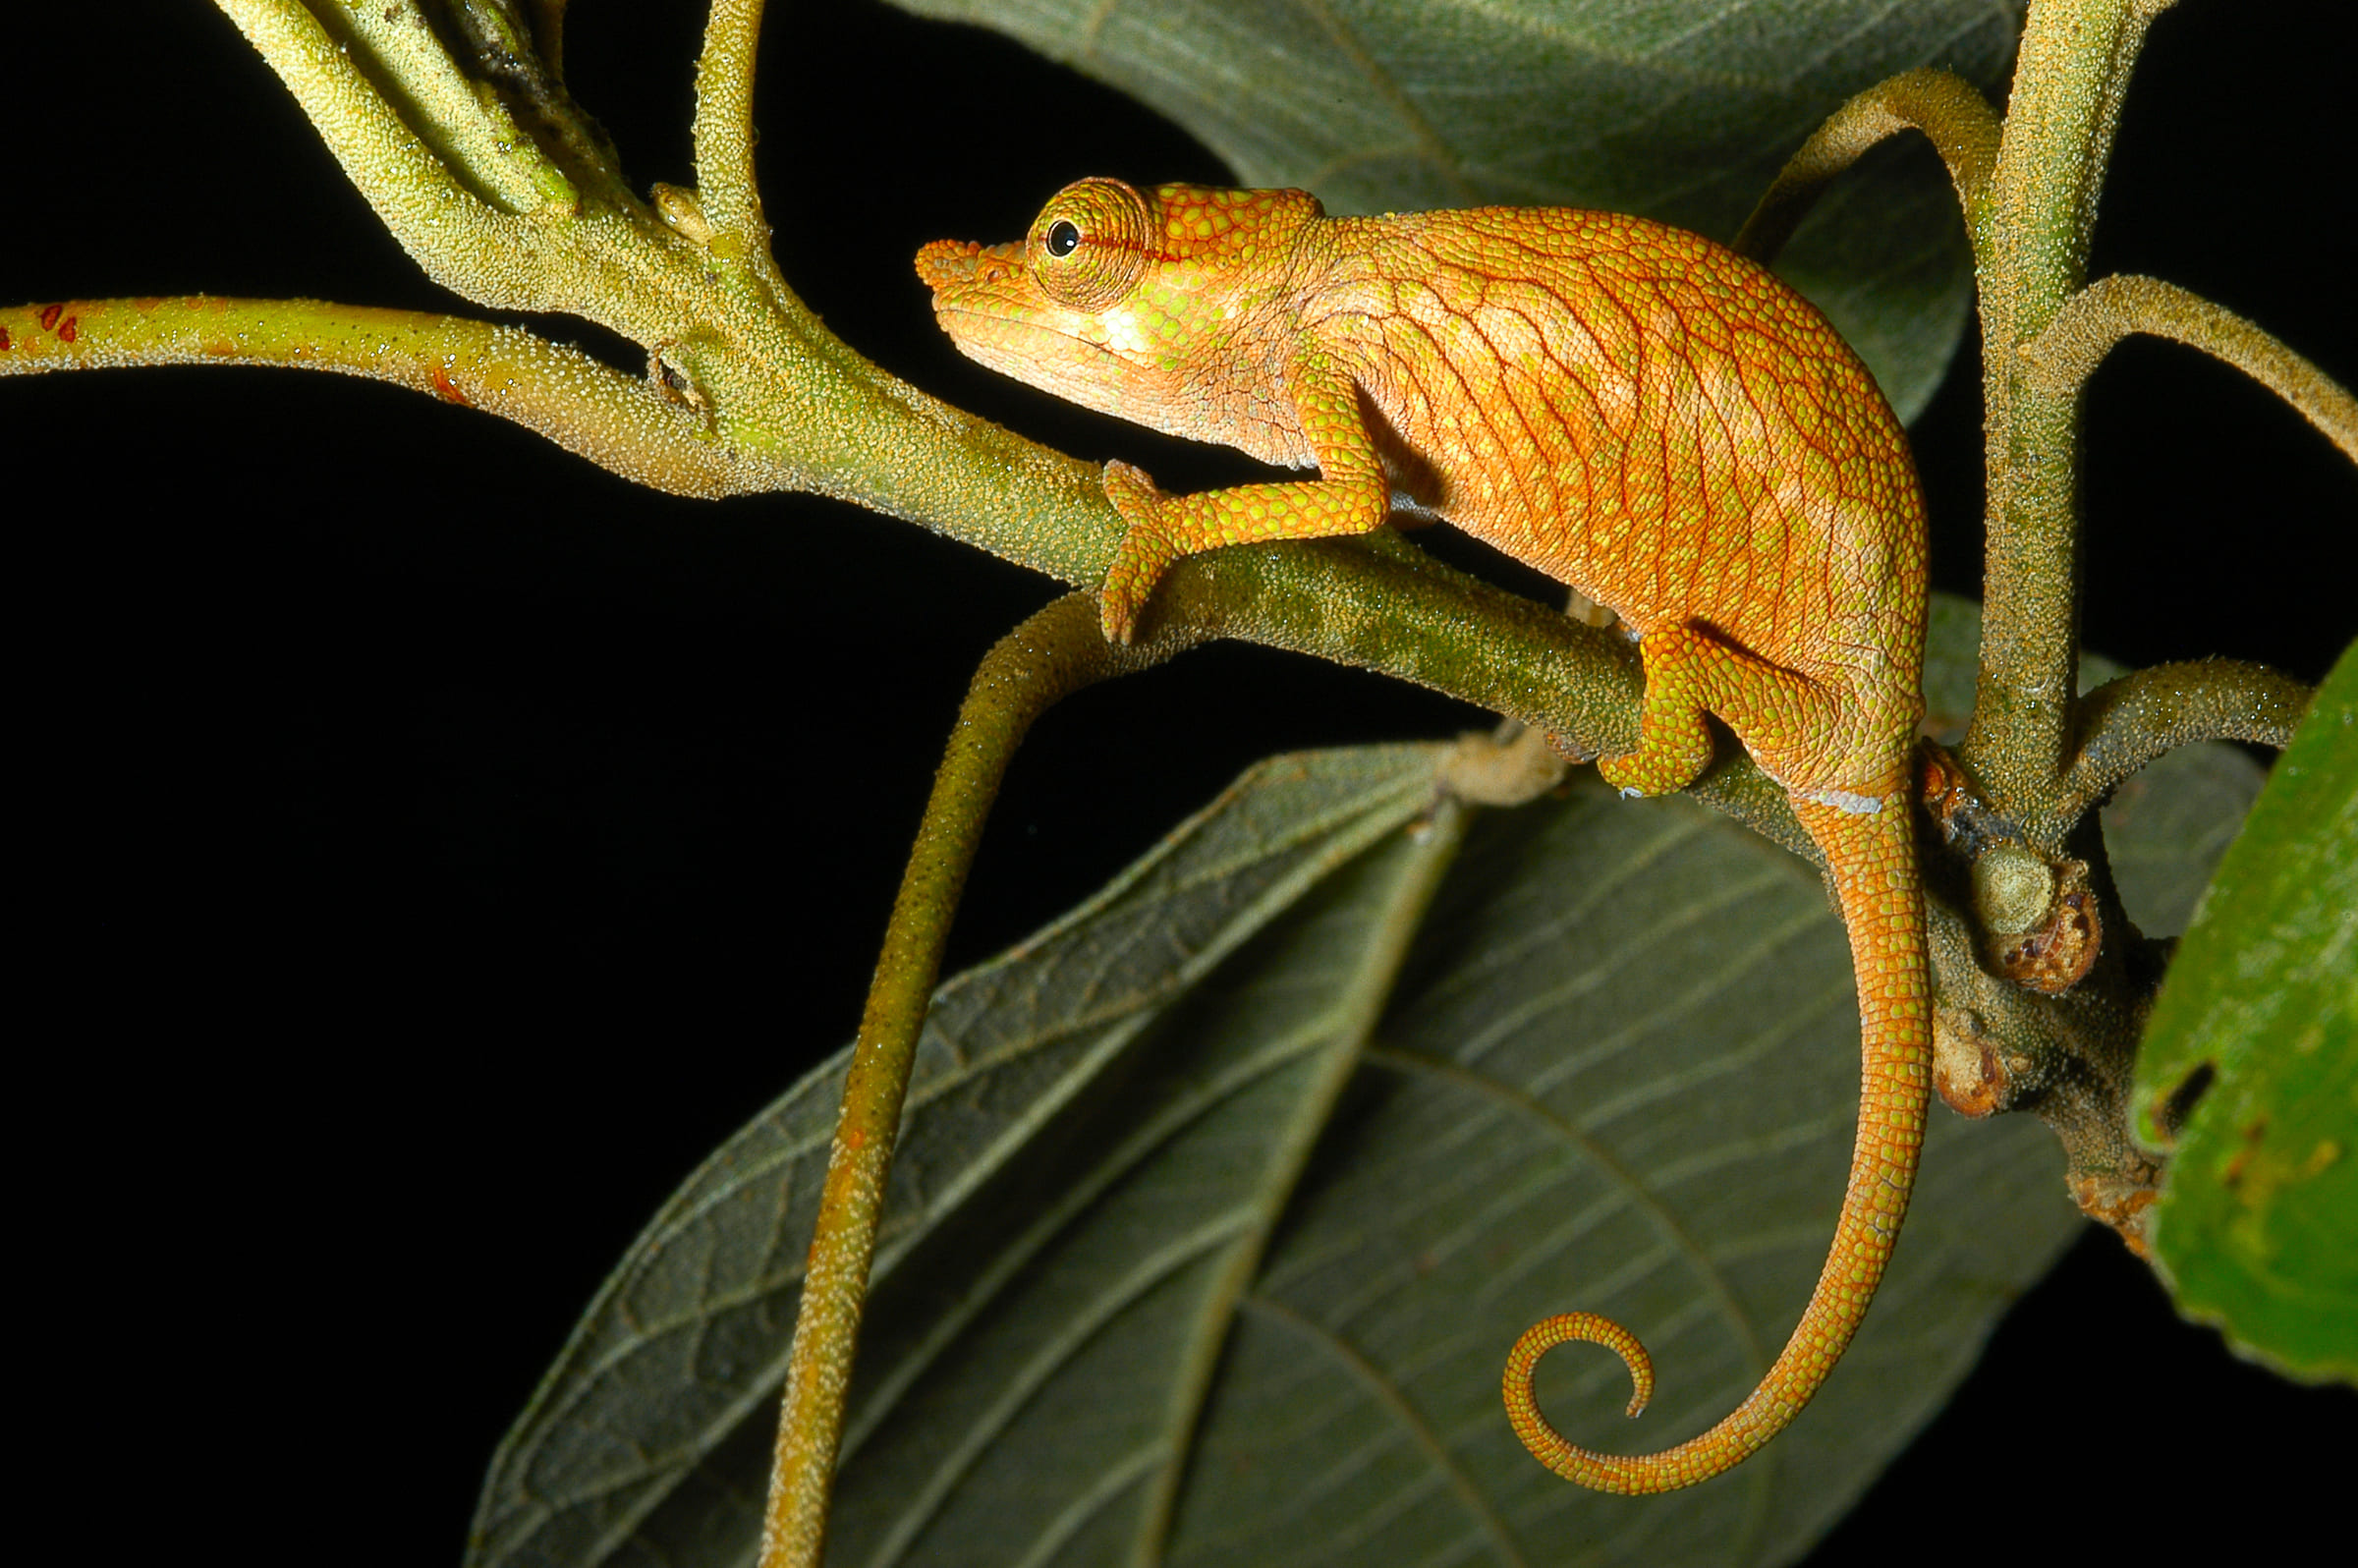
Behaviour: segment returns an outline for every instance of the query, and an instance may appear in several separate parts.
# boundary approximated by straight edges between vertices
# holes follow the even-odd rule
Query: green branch
[[[383,379],[514,420],[624,476],[680,494],[710,496],[781,489],[818,490],[913,520],[1080,588],[1100,578],[1121,531],[1094,466],[1069,458],[914,392],[838,347],[839,360],[803,352],[790,374],[764,384],[754,365],[703,344],[666,351],[703,383],[702,407],[528,333],[453,317],[305,303],[198,299],[40,304],[0,310],[0,374],[134,364],[263,363]],[[1633,745],[1640,675],[1630,644],[1441,565],[1388,533],[1375,540],[1240,548],[1191,560],[1175,570],[1142,628],[1151,637],[1179,627],[1276,646],[1424,684],[1551,732],[1569,750],[1594,756]],[[1698,794],[1784,842],[1800,842],[1779,795],[1745,757],[1730,756]]]
[[[1874,145],[1903,130],[1919,130],[1933,142],[1948,171],[1976,252],[1977,272],[1982,267],[1987,193],[2001,134],[1998,119],[1977,87],[1950,72],[1920,69],[1895,76],[1855,95],[1818,128],[1780,171],[1732,243],[1733,250],[1767,264],[1783,247],[1828,184]]]
[[[2080,579],[2077,400],[2046,389],[2021,355],[2080,288],[2097,204],[2126,84],[2149,21],[2167,1],[2095,0],[2063,5],[2049,0],[2031,8],[1989,192],[1988,259],[1982,278],[1987,489],[1984,637],[1974,719],[1958,755],[2005,812],[2045,851],[2057,851],[2072,822],[2052,803],[2072,737]]]
[[[2353,463],[2358,463],[2358,400],[2310,362],[2248,320],[2182,288],[2147,276],[2119,275],[2103,278],[2070,298],[2042,334],[2020,349],[2043,392],[2055,397],[2073,397],[2119,340],[2135,332],[2164,338],[2205,352],[2239,369],[2276,394],[2320,430]]]
[[[636,482],[677,494],[709,498],[774,488],[774,475],[716,442],[695,413],[659,396],[646,380],[613,370],[583,352],[555,344],[524,330],[440,314],[293,301],[266,301],[197,297],[82,301],[0,309],[0,375],[168,364],[258,364],[312,369],[388,382],[505,419]]]
[[[936,980],[950,924],[1004,771],[1034,720],[1062,698],[1096,682],[1154,666],[1194,644],[1184,635],[1138,646],[1109,645],[1099,635],[1095,598],[1078,593],[1053,602],[994,645],[976,672],[936,777],[892,913],[847,1074],[815,1235],[811,1246],[787,1373],[759,1568],[815,1568],[823,1548],[829,1491],[878,1222],[916,1047]]]
[[[2082,813],[2151,761],[2180,747],[2208,740],[2236,739],[2280,749],[2287,745],[2311,701],[2311,688],[2263,665],[2219,659],[2163,664],[2122,676],[2086,695],[2078,701],[2081,741],[2062,777],[2058,810]]]
[[[693,135],[699,197],[704,218],[714,232],[713,253],[725,259],[748,258],[780,288],[784,286],[772,256],[755,171],[754,84],[763,0],[713,0],[697,74]]]

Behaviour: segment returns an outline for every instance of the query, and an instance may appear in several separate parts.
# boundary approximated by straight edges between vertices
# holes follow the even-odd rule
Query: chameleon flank
[[[1574,1338],[1611,1347],[1628,1365],[1642,1409],[1654,1373],[1635,1336],[1594,1314],[1556,1316],[1528,1330],[1509,1354],[1504,1402],[1520,1439],[1550,1470],[1594,1488],[1634,1493],[1673,1489],[1723,1472],[1773,1436],[1808,1401],[1845,1349],[1880,1282],[1909,1199],[1925,1118],[1930,1046],[1928,960],[1913,830],[1910,753],[1919,716],[1927,557],[1923,507],[1905,435],[1865,368],[1819,312],[1764,269],[1703,238],[1633,217],[1576,210],[1496,208],[1330,219],[1307,193],[1166,186],[1148,193],[1096,178],[1059,192],[1020,242],[994,247],[937,241],[916,258],[941,324],[970,358],[1085,406],[1320,476],[1167,497],[1136,467],[1108,463],[1103,483],[1128,527],[1100,594],[1106,636],[1126,641],[1160,575],[1180,557],[1226,543],[1367,532],[1399,505],[1453,523],[1614,610],[1640,640],[1645,683],[1639,748],[1598,765],[1627,795],[1680,790],[1711,762],[1715,714],[1782,787],[1826,859],[1849,934],[1863,1021],[1861,1106],[1848,1189],[1825,1271],[1783,1352],[1744,1403],[1699,1437],[1648,1456],[1599,1454],[1564,1440],[1537,1410],[1531,1374],[1546,1350]]]

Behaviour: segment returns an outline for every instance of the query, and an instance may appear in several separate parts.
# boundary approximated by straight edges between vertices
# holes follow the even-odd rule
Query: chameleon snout
[[[997,283],[1020,263],[1021,245],[983,246],[976,242],[947,240],[927,243],[916,253],[915,268],[922,281],[937,294],[954,286],[986,286]]]

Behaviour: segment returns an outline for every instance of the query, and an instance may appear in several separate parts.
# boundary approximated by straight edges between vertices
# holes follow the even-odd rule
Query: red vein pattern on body
[[[1454,524],[1611,608],[1640,638],[1646,683],[1638,750],[1599,764],[1626,794],[1663,794],[1689,785],[1711,761],[1715,714],[1783,787],[1826,859],[1851,941],[1862,1013],[1862,1094],[1850,1182],[1825,1268],[1787,1346],[1750,1398],[1704,1434],[1656,1454],[1620,1458],[1569,1444],[1538,1413],[1530,1374],[1548,1347],[1578,1337],[1617,1350],[1644,1396],[1652,1370],[1634,1336],[1593,1314],[1553,1316],[1526,1333],[1508,1360],[1509,1420],[1534,1455],[1565,1477],[1610,1491],[1664,1491],[1721,1472],[1768,1439],[1810,1399],[1853,1335],[1887,1262],[1913,1180],[1929,1084],[1929,986],[1908,761],[1921,703],[1926,554],[1923,508],[1905,436],[1864,366],[1814,308],[1761,267],[1702,238],[1635,217],[1565,209],[1503,208],[1329,219],[1307,193],[1166,186],[1149,193],[1089,179],[1052,197],[1023,241],[995,247],[940,241],[918,254],[940,322],[969,357],[1075,402],[1176,434],[1226,443],[1273,464],[1319,469],[1319,476],[1170,497],[1129,464],[1107,465],[1105,490],[1128,526],[1099,596],[1106,635],[1126,640],[1165,569],[1185,555],[1226,544],[1368,532],[1400,502]]]

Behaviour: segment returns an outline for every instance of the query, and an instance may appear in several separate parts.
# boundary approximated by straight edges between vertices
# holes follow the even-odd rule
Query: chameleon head
[[[1171,184],[1144,193],[1118,180],[1091,178],[1069,185],[1049,199],[1022,241],[987,247],[954,240],[929,243],[916,255],[917,272],[933,293],[937,321],[967,357],[1074,402],[1174,433],[1195,434],[1187,413],[1204,356],[1250,326],[1259,311],[1279,308],[1286,268],[1267,265],[1272,247],[1289,247],[1305,222],[1321,213],[1317,199],[1299,191],[1238,191]]]

